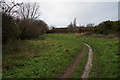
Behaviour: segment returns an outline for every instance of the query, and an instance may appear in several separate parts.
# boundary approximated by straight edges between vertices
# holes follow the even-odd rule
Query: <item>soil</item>
[[[81,60],[85,54],[87,50],[86,51],[87,48],[84,44],[82,51],[76,58],[72,63],[72,64],[69,65],[69,66],[64,72],[60,78],[70,78],[72,74],[75,70],[76,68],[79,64]]]
[[[82,76],[79,77],[82,78],[88,78],[90,72],[92,67],[93,53],[92,48],[87,44],[85,42],[81,53],[77,56],[75,60],[73,60],[73,61],[64,72],[60,78],[70,78],[72,74],[75,70],[76,68],[79,64],[81,60],[84,56],[85,55],[87,50],[86,50],[88,46],[89,51],[88,55],[88,59],[84,70]]]
[[[86,64],[85,69],[81,77],[82,78],[88,78],[90,72],[92,67],[93,54],[92,48],[88,45],[89,44],[83,43],[89,48],[88,59],[88,60]]]

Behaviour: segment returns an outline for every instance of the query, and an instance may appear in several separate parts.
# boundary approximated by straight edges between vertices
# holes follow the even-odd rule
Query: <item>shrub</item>
[[[21,32],[20,39],[29,39],[34,38],[42,34],[45,34],[48,28],[47,29],[47,24],[44,22],[40,20],[39,21],[37,20],[33,21],[28,19],[26,20],[21,20],[19,23],[20,29],[22,33]]]
[[[104,35],[111,34],[117,34],[119,32],[120,26],[119,27],[120,23],[119,25],[120,21],[106,21],[101,23],[97,26],[96,25],[94,32],[100,34],[106,34]]]
[[[19,27],[15,24],[13,17],[12,17],[9,15],[3,13],[2,16],[2,43],[5,44],[10,41],[18,38],[20,33]]]

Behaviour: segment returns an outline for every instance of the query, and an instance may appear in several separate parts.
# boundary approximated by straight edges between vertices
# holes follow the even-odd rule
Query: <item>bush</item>
[[[13,17],[12,17],[9,15],[3,13],[2,16],[2,43],[5,44],[10,41],[18,38],[20,33],[19,27],[15,24]]]
[[[120,21],[107,21],[100,23],[97,27],[96,25],[94,32],[100,34],[106,34],[104,35],[111,34],[118,34],[120,28],[119,24],[120,26]]]
[[[45,34],[48,28],[47,29],[47,24],[45,22],[41,21],[42,20],[36,21],[37,20],[33,21],[28,19],[26,20],[21,20],[19,23],[20,29],[22,33],[21,32],[20,39],[29,39],[34,38],[42,34]]]

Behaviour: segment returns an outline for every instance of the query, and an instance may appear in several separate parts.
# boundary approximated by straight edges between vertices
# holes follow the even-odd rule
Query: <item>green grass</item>
[[[89,49],[87,48],[85,52],[85,55],[81,60],[79,64],[73,73],[71,77],[72,78],[80,78],[83,73],[84,70],[88,59],[88,55]]]
[[[93,49],[93,65],[92,70],[89,77],[92,78],[114,78],[119,77],[118,72],[120,69],[118,69],[118,45],[119,44],[117,40],[118,39],[110,39],[99,37],[84,37],[76,38],[74,37],[80,35],[78,34],[47,34],[49,35],[44,35],[32,40],[16,41],[15,41],[12,43],[7,44],[9,45],[3,46],[3,78],[55,78],[59,77],[68,66],[74,60],[76,56],[80,53],[83,46],[83,42],[88,43]],[[83,71],[87,59],[87,55],[86,54],[75,71],[72,76],[72,78],[79,78],[81,75]],[[42,37],[42,41],[41,39]]]
[[[118,51],[118,44],[119,44],[117,39],[111,39],[99,37],[95,37],[91,38],[81,38],[84,42],[88,43],[93,49],[93,65],[92,70],[90,74],[89,78],[117,78],[119,77],[119,73],[118,73],[120,70],[120,69],[118,69],[119,62],[118,61],[118,56],[119,58]]]
[[[60,76],[60,75],[72,61],[80,52],[82,47],[82,42],[81,42],[77,39],[73,38],[78,34],[71,34],[67,35],[61,34],[48,34],[50,35],[45,35],[43,36],[47,39],[42,40],[36,39],[24,41],[25,42],[23,45],[23,42],[19,42],[19,46],[17,42],[13,45],[12,43],[6,46],[7,47],[6,51],[3,51],[3,78],[42,78],[46,77],[49,78],[56,77]],[[11,51],[11,47],[12,45],[13,49]],[[22,47],[22,49],[20,48],[18,47]]]

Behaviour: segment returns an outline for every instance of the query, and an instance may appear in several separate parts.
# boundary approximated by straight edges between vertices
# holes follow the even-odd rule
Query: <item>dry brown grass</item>
[[[81,33],[80,35],[75,37],[75,38],[86,37],[98,37],[111,38],[118,38],[118,34],[111,34],[105,35],[101,34],[89,33]]]

